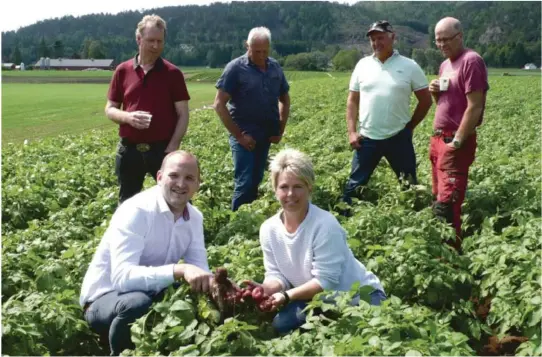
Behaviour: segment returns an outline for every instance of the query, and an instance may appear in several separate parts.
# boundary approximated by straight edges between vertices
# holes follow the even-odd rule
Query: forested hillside
[[[229,4],[217,3],[206,6],[186,6],[168,7],[150,10],[145,13],[157,13],[169,23],[165,56],[178,65],[199,65],[220,66],[243,52],[242,44],[250,28],[261,25],[269,27],[273,34],[273,56],[284,62],[287,55],[317,51],[330,60],[341,50],[356,49],[360,55],[371,52],[364,34],[370,23],[385,18],[393,23],[398,33],[397,46],[402,53],[411,56],[413,49],[432,49],[433,25],[443,16],[453,16],[459,18],[465,26],[465,37],[467,46],[477,49],[484,57],[488,65],[496,67],[519,67],[530,61],[540,66],[541,2],[362,2],[352,5],[324,2],[235,2]],[[71,16],[43,21],[14,31],[2,33],[2,58],[4,62],[31,63],[42,57],[101,58],[113,58],[118,62],[132,56],[135,52],[134,30],[143,13],[135,10],[114,15],[96,14],[75,18]]]

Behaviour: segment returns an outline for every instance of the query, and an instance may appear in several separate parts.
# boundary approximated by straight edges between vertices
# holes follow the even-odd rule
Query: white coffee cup
[[[442,78],[439,78],[439,87],[440,91],[447,91],[447,90],[449,86],[449,78],[444,77],[440,77]]]

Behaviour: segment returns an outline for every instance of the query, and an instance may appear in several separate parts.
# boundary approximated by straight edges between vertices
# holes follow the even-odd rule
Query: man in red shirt
[[[105,112],[108,118],[119,125],[120,140],[117,150],[115,170],[120,187],[119,198],[120,203],[141,191],[146,174],[150,173],[156,181],[156,175],[166,154],[178,149],[182,139],[186,132],[189,118],[188,105],[189,96],[182,72],[174,65],[161,57],[166,31],[166,22],[157,15],[146,15],[139,23],[135,32],[138,52],[134,58],[122,63],[117,67],[110,84]]]
[[[431,139],[430,150],[430,158],[432,165],[432,189],[437,201],[433,204],[433,210],[436,216],[452,224],[456,231],[456,239],[453,245],[459,251],[461,244],[461,206],[464,200],[467,184],[468,171],[475,158],[476,145],[476,127],[481,124],[484,112],[487,90],[489,89],[487,69],[482,57],[474,51],[464,47],[461,23],[455,18],[448,17],[440,20],[435,27],[435,43],[442,53],[447,59],[440,65],[439,78],[431,81],[429,89],[437,105],[434,123],[434,134]]]

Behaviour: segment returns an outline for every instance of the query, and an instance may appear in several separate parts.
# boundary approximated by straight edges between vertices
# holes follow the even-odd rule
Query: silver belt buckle
[[[148,152],[150,149],[150,145],[145,143],[141,143],[136,145],[136,149],[140,152],[145,153],[143,152]]]

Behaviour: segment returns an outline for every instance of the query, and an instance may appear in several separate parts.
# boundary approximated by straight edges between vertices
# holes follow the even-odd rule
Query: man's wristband
[[[285,298],[284,305],[288,304],[290,301],[290,297],[287,292],[288,291],[283,291],[282,294],[283,294]]]

